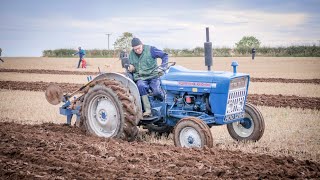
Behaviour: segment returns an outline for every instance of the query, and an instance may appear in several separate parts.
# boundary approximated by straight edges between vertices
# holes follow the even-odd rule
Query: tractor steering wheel
[[[151,73],[155,71],[155,70],[159,70],[163,72],[161,73],[166,73],[164,72],[170,68],[170,67],[175,65],[177,63],[175,62],[166,62],[166,63],[159,65],[152,70]],[[162,65],[169,65],[164,69],[160,68],[163,66]]]

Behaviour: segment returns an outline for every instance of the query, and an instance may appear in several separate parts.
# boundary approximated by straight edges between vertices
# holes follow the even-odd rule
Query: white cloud
[[[252,35],[255,36],[262,41],[267,41],[269,45],[276,44],[276,40],[278,41],[277,45],[287,41],[292,41],[292,39],[307,39],[300,34],[294,33],[291,32],[297,32],[301,31],[301,27],[305,24],[308,18],[308,15],[303,13],[281,13],[265,12],[253,10],[238,10],[234,9],[225,11],[220,10],[208,9],[203,14],[201,18],[204,21],[213,23],[210,25],[214,27],[215,34],[218,38],[217,37],[218,44],[224,44],[230,46],[230,43],[233,44],[239,40],[244,36]]]

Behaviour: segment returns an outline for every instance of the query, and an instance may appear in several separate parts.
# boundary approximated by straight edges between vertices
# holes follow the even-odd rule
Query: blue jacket
[[[81,49],[76,53],[74,55],[80,54],[79,55],[79,57],[82,58],[85,56],[85,50]]]
[[[161,64],[163,68],[167,67],[168,58],[168,54],[161,50],[160,50],[153,46],[151,46],[150,51],[151,55],[154,59],[159,58],[163,59],[162,60]]]

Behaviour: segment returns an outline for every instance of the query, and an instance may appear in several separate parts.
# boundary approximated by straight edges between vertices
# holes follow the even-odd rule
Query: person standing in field
[[[1,47],[0,50],[0,59],[3,63],[4,61],[1,57],[2,51]]]
[[[254,60],[256,51],[255,47],[254,49],[253,47],[251,52],[252,56],[252,60]]]
[[[79,60],[77,68],[81,67],[80,66],[80,62],[81,64],[83,57],[84,59],[85,54],[85,50],[81,49],[81,47],[78,47],[78,52],[74,53],[73,56],[79,54]]]
[[[167,67],[168,58],[168,54],[152,46],[142,44],[139,38],[133,38],[131,42],[132,46],[132,50],[130,51],[129,58],[130,65],[128,67],[128,71],[133,74],[133,79],[136,83],[139,91],[145,112],[143,114],[144,117],[151,117],[152,115],[151,111],[151,107],[148,96],[148,90],[151,89],[153,96],[160,100],[164,100],[164,94],[160,86],[159,75],[157,71],[154,71],[157,66],[157,58],[161,58],[162,60],[161,66],[163,69]]]

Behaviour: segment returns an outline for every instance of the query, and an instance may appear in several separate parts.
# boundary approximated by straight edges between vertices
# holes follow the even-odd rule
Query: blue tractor
[[[63,101],[64,103],[60,109],[60,114],[67,115],[67,123],[71,125],[71,119],[74,113],[77,117],[76,124],[91,133],[98,136],[119,138],[130,141],[135,139],[138,133],[138,126],[143,126],[154,132],[165,133],[173,132],[174,142],[175,146],[188,147],[213,147],[213,140],[210,128],[214,126],[227,125],[228,131],[232,138],[238,141],[258,141],[263,135],[265,126],[263,117],[260,111],[253,105],[247,102],[248,87],[250,79],[249,75],[237,72],[237,62],[232,62],[233,72],[211,71],[212,61],[212,44],[209,40],[209,28],[206,29],[205,56],[205,64],[208,68],[208,71],[199,71],[187,69],[177,65],[173,62],[168,63],[168,69],[162,70],[161,82],[161,86],[165,94],[165,99],[161,101],[153,97],[151,91],[149,97],[152,109],[152,118],[143,118],[143,109],[138,89],[135,83],[129,73],[102,73],[75,92],[71,94],[67,94],[63,95],[61,89],[54,85],[50,85],[46,92],[46,99],[52,104],[57,104]],[[128,66],[128,58],[124,55],[122,59],[122,67]],[[74,94],[80,94],[76,98]]]

